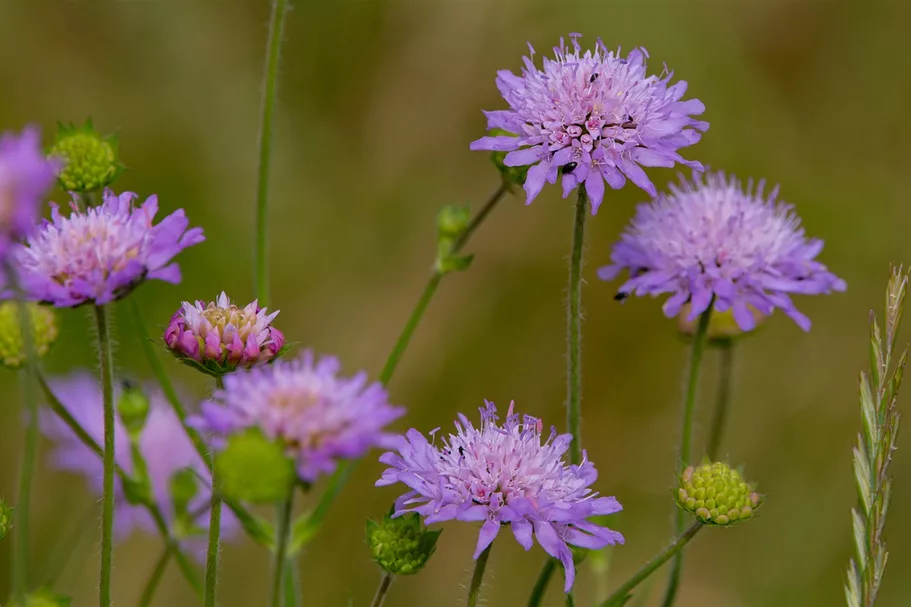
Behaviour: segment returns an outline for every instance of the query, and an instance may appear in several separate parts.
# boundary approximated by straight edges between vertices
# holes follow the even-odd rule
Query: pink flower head
[[[181,250],[204,241],[202,228],[188,229],[188,221],[183,210],[176,211],[157,224],[152,224],[158,209],[157,196],[150,196],[138,209],[133,205],[138,195],[128,192],[117,195],[112,190],[105,190],[103,204],[81,211],[73,201],[69,216],[62,216],[58,205],[52,205],[52,219],[36,229],[25,244],[16,246],[12,252],[24,290],[30,299],[52,304],[58,307],[73,307],[87,302],[102,305],[123,297],[144,281],[154,279],[177,283],[181,280],[180,268],[172,260]]]
[[[224,388],[216,391],[212,400],[203,403],[201,415],[188,420],[188,424],[212,435],[214,448],[221,448],[227,436],[257,427],[269,438],[279,441],[286,446],[289,455],[295,459],[299,477],[306,482],[314,482],[320,475],[333,472],[339,460],[359,458],[376,446],[387,447],[393,437],[385,432],[385,427],[404,413],[404,409],[389,404],[386,391],[380,383],[367,383],[367,374],[361,373],[349,378],[339,376],[340,362],[334,357],[314,358],[313,352],[305,351],[300,358],[231,373],[224,376]]]
[[[621,534],[586,520],[592,516],[616,513],[622,509],[615,497],[600,497],[589,488],[597,478],[597,470],[584,456],[581,465],[569,465],[562,459],[572,439],[570,434],[557,435],[552,427],[549,438],[542,441],[543,424],[539,419],[514,413],[511,404],[504,424],[499,425],[494,404],[487,401],[481,411],[481,424],[477,429],[463,414],[455,424],[457,432],[442,439],[440,445],[433,444],[415,429],[400,437],[394,451],[383,454],[379,461],[390,466],[376,484],[380,486],[401,482],[411,489],[396,501],[394,516],[414,511],[425,517],[426,524],[450,520],[483,522],[474,556],[475,560],[493,542],[503,525],[508,525],[516,539],[527,550],[531,549],[534,536],[547,553],[561,561],[566,571],[565,592],[571,589],[575,574],[570,544],[594,550],[625,541]]]
[[[709,123],[690,117],[704,112],[704,105],[697,99],[681,100],[687,88],[685,80],[668,87],[673,73],[666,70],[659,76],[646,74],[647,51],[636,48],[624,58],[608,50],[599,38],[594,50],[582,51],[577,34],[571,34],[572,50],[562,42],[554,50],[555,59],[544,58],[541,69],[533,63],[534,49],[525,59],[521,77],[508,70],[498,71],[497,86],[510,109],[486,112],[489,129],[502,129],[514,135],[482,137],[471,144],[471,149],[509,152],[503,161],[506,166],[530,166],[524,186],[530,204],[547,182],[554,183],[561,172],[564,197],[577,187],[584,187],[595,214],[603,199],[605,180],[614,190],[623,187],[627,178],[650,194],[655,195],[656,189],[641,167],[671,167],[680,162],[696,169],[702,166],[697,162],[684,160],[676,151],[698,142]]]
[[[0,134],[0,259],[4,258],[12,243],[28,233],[32,228],[44,196],[48,193],[53,186],[56,172],[59,167],[58,163],[46,158],[41,149],[40,133],[36,128],[30,127],[23,130],[20,136],[10,132]]]
[[[239,367],[251,367],[269,362],[282,352],[285,340],[283,333],[270,325],[280,311],[269,313],[255,301],[241,309],[232,303],[223,291],[214,302],[198,301],[194,304],[183,302],[181,309],[174,314],[164,334],[164,340],[171,352],[181,360],[210,374],[221,375],[232,371]]]

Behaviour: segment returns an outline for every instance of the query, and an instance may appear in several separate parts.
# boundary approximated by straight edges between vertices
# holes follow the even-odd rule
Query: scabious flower
[[[146,464],[152,496],[168,521],[173,521],[176,515],[170,486],[174,476],[190,468],[204,481],[189,505],[189,511],[198,514],[193,521],[196,533],[185,541],[199,559],[205,559],[205,537],[209,516],[205,506],[210,500],[208,466],[199,456],[177,417],[159,390],[149,385],[145,391],[151,405],[137,444]],[[39,420],[42,432],[56,444],[50,455],[55,467],[84,475],[94,493],[102,495],[102,459],[84,445],[68,426],[49,410],[42,410]],[[81,371],[49,381],[51,388],[64,407],[98,444],[103,444],[103,401],[101,387],[91,373]],[[157,528],[146,509],[128,502],[119,475],[115,480],[115,534],[122,540],[137,528],[154,534]],[[132,475],[135,469],[131,455],[129,434],[120,419],[115,420],[115,458],[117,465]],[[222,513],[223,537],[231,537],[237,528],[236,519],[228,513]],[[119,387],[115,392],[115,401],[121,400]]]
[[[50,303],[58,307],[73,307],[87,302],[102,305],[123,297],[145,280],[156,279],[177,284],[181,278],[179,267],[171,261],[178,252],[205,240],[201,228],[188,229],[188,221],[182,208],[153,226],[153,221],[158,209],[157,196],[151,196],[137,208],[133,204],[138,195],[128,192],[118,195],[106,189],[102,205],[81,211],[73,201],[70,216],[62,216],[57,205],[52,205],[52,218],[34,231],[25,244],[16,246],[12,252],[19,271],[21,283],[29,299]]]
[[[19,135],[9,132],[0,134],[0,259],[4,259],[11,244],[29,232],[33,225],[43,198],[53,185],[58,167],[58,162],[46,158],[41,149],[40,132],[35,128],[27,128]]]
[[[662,308],[668,317],[676,316],[686,302],[691,303],[689,319],[697,318],[714,302],[714,309],[723,312],[731,309],[738,326],[745,331],[751,331],[756,323],[754,311],[767,316],[776,308],[781,309],[804,330],[810,330],[810,320],[796,309],[788,294],[822,294],[845,290],[846,284],[815,259],[823,247],[823,240],[808,239],[792,206],[777,201],[778,187],[765,195],[762,180],[755,189],[751,181],[745,187],[733,177],[718,172],[688,180],[682,177],[680,185],[670,185],[670,194],[662,194],[650,203],[640,205],[633,220],[611,253],[612,265],[600,268],[599,278],[610,281],[624,269],[629,271],[630,279],[619,288],[618,296],[672,294]]]
[[[454,519],[483,522],[474,556],[475,560],[491,544],[504,524],[509,525],[517,541],[528,551],[532,546],[534,536],[547,553],[561,561],[566,572],[565,591],[571,590],[575,572],[570,544],[593,550],[624,541],[622,534],[587,520],[591,516],[615,513],[623,509],[614,497],[600,497],[589,488],[597,478],[596,468],[584,457],[581,465],[569,465],[562,459],[572,439],[570,434],[557,435],[555,430],[542,442],[542,421],[533,417],[514,413],[511,404],[504,424],[499,426],[494,403],[487,402],[481,411],[481,425],[477,428],[461,413],[455,425],[458,433],[444,438],[438,447],[413,428],[398,438],[394,451],[383,454],[379,461],[390,466],[376,484],[380,486],[400,482],[412,489],[395,502],[395,516],[414,511],[424,517],[427,524]]]
[[[380,383],[367,384],[367,374],[360,373],[350,378],[339,377],[340,363],[335,357],[315,358],[311,351],[305,351],[300,358],[246,370],[239,370],[224,377],[224,388],[216,391],[212,400],[202,404],[202,414],[188,421],[194,427],[212,434],[213,445],[218,449],[224,448],[226,438],[251,428],[258,428],[270,439],[280,441],[295,460],[299,477],[306,482],[314,482],[321,474],[334,472],[339,459],[354,459],[362,456],[373,446],[387,446],[392,437],[383,431],[387,424],[404,414],[404,409],[388,404],[386,391]]]
[[[284,344],[284,335],[277,329],[271,326],[272,320],[278,315],[279,310],[270,314],[255,301],[241,309],[232,303],[223,291],[214,302],[195,301],[195,305],[185,301],[172,318],[164,334],[164,340],[171,352],[179,359],[208,373],[220,375],[233,371],[239,366],[246,367],[267,363],[280,353]]]
[[[498,71],[497,86],[511,109],[485,112],[489,130],[500,129],[510,134],[484,137],[470,144],[472,150],[509,151],[503,161],[505,165],[515,167],[531,165],[524,186],[530,204],[547,182],[554,184],[560,171],[565,198],[575,187],[584,187],[595,214],[603,198],[605,180],[614,190],[623,187],[627,178],[653,196],[656,189],[641,167],[671,167],[678,163],[701,169],[699,162],[684,160],[676,151],[698,141],[709,124],[690,117],[704,112],[704,105],[697,99],[681,101],[687,87],[685,80],[668,87],[673,74],[665,70],[660,76],[646,74],[647,51],[636,48],[624,58],[608,50],[599,38],[594,50],[582,51],[577,34],[571,34],[572,50],[562,42],[554,50],[555,59],[544,58],[541,70],[534,63],[534,49],[524,60],[525,66],[520,77],[508,70]]]

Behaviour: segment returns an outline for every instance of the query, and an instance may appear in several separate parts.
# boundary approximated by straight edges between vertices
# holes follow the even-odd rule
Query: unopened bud
[[[221,490],[226,496],[250,503],[274,503],[285,499],[295,479],[296,473],[294,462],[287,454],[284,446],[277,441],[268,439],[259,429],[250,429],[228,438],[225,447],[216,454],[215,464]]]
[[[740,472],[721,462],[712,463],[707,460],[697,467],[687,467],[680,476],[677,492],[677,502],[680,507],[692,513],[702,523],[722,526],[749,519],[762,503],[761,497],[755,490],[755,485],[745,482]]]
[[[138,437],[144,426],[149,410],[149,401],[142,389],[128,381],[124,381],[122,392],[118,401],[116,409],[128,433],[132,437]]]
[[[395,575],[417,574],[425,565],[434,552],[441,530],[430,531],[423,527],[418,514],[412,513],[393,518],[390,512],[379,523],[368,519],[366,532],[368,544],[375,562],[386,571]]]
[[[27,354],[23,337],[19,314],[20,306],[24,306],[27,311],[30,331],[35,354],[39,357],[45,355],[57,337],[58,333],[55,314],[52,308],[32,302],[22,303],[14,301],[5,301],[0,304],[0,363],[9,368],[14,369],[21,368],[27,360]]]
[[[69,607],[71,603],[72,599],[62,595],[56,594],[49,589],[40,589],[17,598],[13,598],[8,607]]]
[[[122,169],[117,157],[117,142],[115,137],[103,137],[93,129],[91,118],[82,127],[60,124],[57,137],[48,155],[60,159],[65,163],[58,175],[60,186],[67,191],[84,193],[99,190],[113,182]]]

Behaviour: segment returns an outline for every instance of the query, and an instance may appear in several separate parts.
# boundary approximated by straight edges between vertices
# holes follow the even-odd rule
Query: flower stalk
[[[718,351],[720,362],[718,385],[715,408],[712,418],[706,452],[708,458],[714,462],[719,458],[719,451],[726,426],[730,405],[730,398],[733,369],[733,364],[735,344],[734,340],[724,340],[718,344]]]
[[[382,607],[384,603],[388,591],[394,578],[393,574],[385,571],[373,599],[371,603],[371,607]]]
[[[587,200],[584,188],[579,188],[575,211],[569,279],[569,303],[567,311],[567,339],[568,345],[567,368],[567,430],[573,438],[570,448],[570,459],[573,464],[580,464],[582,457],[581,434],[581,395],[582,391],[581,362],[582,323],[581,298],[583,253]]]
[[[492,543],[480,554],[476,561],[469,589],[466,606],[468,607],[476,607],[479,599],[483,578],[486,568],[492,546]]]
[[[109,607],[112,603],[111,589],[113,556],[114,480],[115,454],[115,426],[113,392],[113,352],[108,315],[105,306],[94,306],[99,353],[100,371],[103,396],[104,428],[103,473],[103,500],[100,586],[99,594],[101,607]]]

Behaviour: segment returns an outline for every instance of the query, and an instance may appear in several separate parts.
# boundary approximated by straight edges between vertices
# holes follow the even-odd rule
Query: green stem
[[[222,504],[219,494],[218,485],[218,476],[213,462],[211,469],[212,486],[211,491],[211,501],[205,579],[205,607],[214,607],[216,603],[216,593],[218,573],[220,527]]]
[[[707,447],[707,455],[713,462],[717,458],[726,424],[729,410],[734,350],[734,342],[726,341],[719,345],[720,364],[718,390],[715,410],[713,416]]]
[[[151,603],[153,597],[159,585],[165,571],[173,555],[172,554],[171,546],[166,545],[154,568],[144,589],[140,598],[139,607],[148,607]]]
[[[672,557],[682,553],[682,549],[703,527],[702,523],[696,522],[678,536],[663,550],[646,563],[643,567],[611,595],[607,600],[600,604],[600,607],[615,607],[623,604],[632,590],[646,579]]]
[[[255,266],[255,291],[260,306],[266,306],[269,292],[267,253],[267,231],[269,180],[269,172],[271,160],[271,146],[281,43],[287,9],[287,0],[273,0],[271,12],[266,61],[263,82],[263,93],[261,107],[259,141],[259,156],[257,177]]]
[[[272,589],[272,607],[282,607],[282,589],[285,566],[286,554],[293,507],[293,486],[289,491],[288,497],[278,505],[278,517],[276,528],[276,547]]]
[[[94,306],[99,350],[100,371],[103,395],[104,425],[103,482],[102,539],[101,544],[100,607],[109,607],[112,603],[111,589],[113,553],[114,481],[115,465],[114,440],[115,436],[113,390],[113,358],[108,317],[104,306]]]
[[[388,590],[394,578],[393,574],[385,571],[382,579],[371,603],[371,607],[381,607],[384,603]]]
[[[582,269],[585,222],[587,214],[586,195],[583,188],[579,187],[575,212],[569,280],[569,304],[567,312],[567,340],[568,344],[567,371],[568,392],[567,407],[567,429],[573,439],[569,449],[572,464],[580,464],[582,457],[581,434],[581,399],[582,389],[581,366],[582,319],[581,308]]]
[[[547,587],[555,569],[556,563],[553,558],[547,558],[533,588],[528,602],[527,607],[538,607],[543,599]]]
[[[284,607],[301,607],[302,601],[300,586],[300,573],[298,564],[294,558],[286,558],[286,570],[284,576]]]
[[[476,607],[478,603],[483,578],[492,546],[492,543],[481,553],[476,561],[467,599],[467,607]]]
[[[27,424],[25,436],[23,461],[20,473],[18,495],[15,514],[16,521],[14,537],[15,541],[15,556],[12,560],[13,578],[13,596],[20,597],[28,590],[28,568],[30,560],[29,540],[30,528],[30,506],[37,447],[38,423],[38,414],[36,398],[34,391],[34,378],[37,362],[35,357],[33,336],[28,306],[20,295],[17,301],[17,312],[26,360],[25,366],[21,376],[22,394],[27,413]],[[11,279],[15,279],[15,275],[11,270],[7,273]]]
[[[572,592],[570,592],[565,595],[565,607],[575,607],[575,604]]]
[[[439,285],[444,275],[439,271],[433,273],[398,339],[379,376],[379,381],[384,385],[388,383],[394,373],[399,362],[409,344],[412,337]]]
[[[695,407],[700,367],[707,338],[707,331],[714,302],[714,297],[706,309],[701,315],[692,343],[682,426],[679,458],[677,472],[682,470],[692,462],[692,438]],[[675,600],[679,585],[683,562],[683,552],[678,552],[674,558],[662,607],[671,607]],[[679,535],[683,532],[687,514],[681,509],[677,509],[675,519],[675,534]]]

